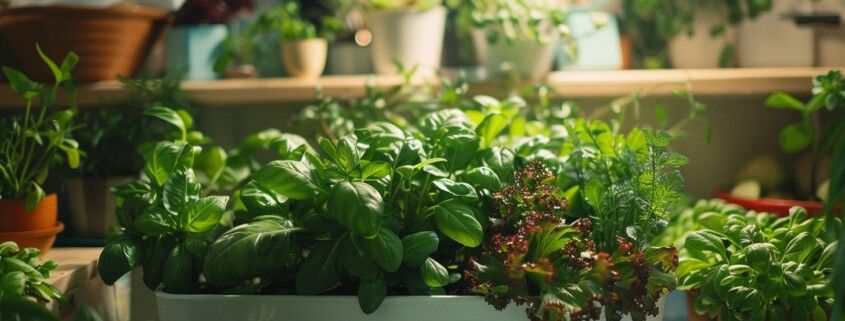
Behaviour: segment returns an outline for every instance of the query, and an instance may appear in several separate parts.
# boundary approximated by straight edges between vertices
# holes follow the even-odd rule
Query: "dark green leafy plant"
[[[512,44],[519,40],[524,41],[532,41],[544,44],[549,43],[554,36],[568,36],[568,29],[565,25],[565,12],[559,7],[543,1],[531,0],[472,0],[463,6],[461,10],[469,10],[473,27],[482,29],[485,33],[489,42],[494,43],[501,41]]]
[[[770,217],[761,219],[754,217],[766,214],[747,215],[743,213],[715,214],[710,216],[724,219],[724,224],[693,232],[686,237],[680,266],[678,270],[682,288],[698,290],[700,294],[695,303],[696,311],[726,320],[826,320],[832,304],[834,295],[831,283],[838,242],[827,242],[822,239],[825,225],[825,219],[806,219],[806,210],[796,207],[791,209],[789,217],[774,219]],[[840,222],[836,221],[831,224],[838,226]]]
[[[250,28],[254,28],[258,33],[267,32],[277,32],[280,37],[283,41],[292,41],[317,38],[333,39],[335,35],[340,29],[340,21],[332,15],[325,15],[318,17],[307,17],[303,15],[298,1],[283,1],[279,6],[271,10],[264,12],[254,23]]]
[[[79,167],[80,153],[77,142],[70,135],[77,127],[73,120],[76,114],[73,89],[70,72],[79,60],[73,52],[67,54],[61,64],[57,65],[36,46],[39,54],[54,76],[55,83],[48,87],[43,84],[32,81],[20,71],[4,66],[2,70],[12,90],[21,96],[27,102],[24,117],[0,120],[0,186],[0,199],[26,199],[26,209],[31,211],[39,204],[46,194],[41,186],[47,178],[51,170],[61,158],[71,168]],[[70,108],[48,113],[48,109],[56,106],[59,89],[66,89],[69,94]],[[41,104],[37,109],[32,108],[34,103]]]
[[[264,48],[259,40],[256,28],[251,27],[239,33],[231,33],[223,42],[221,51],[216,58],[214,64],[214,72],[222,72],[231,66],[238,66],[253,65],[256,59],[262,52]]]
[[[145,164],[144,169],[146,179],[127,182],[114,187],[113,192],[118,198],[117,216],[120,228],[108,236],[105,247],[100,257],[99,271],[102,278],[107,284],[112,284],[125,274],[138,267],[143,267],[145,284],[153,290],[163,283],[167,292],[178,293],[193,293],[199,290],[200,265],[210,244],[225,228],[224,214],[228,201],[227,196],[205,196],[194,174],[195,160],[201,152],[201,148],[186,142],[172,142],[164,141],[158,143],[144,153]]]
[[[5,320],[59,320],[42,304],[55,300],[60,302],[64,301],[62,294],[48,282],[49,275],[59,264],[55,261],[42,262],[37,258],[41,253],[38,249],[32,248],[20,249],[15,242],[5,242],[0,245],[0,319]]]
[[[191,99],[180,87],[181,79],[168,75],[161,79],[120,79],[122,85],[128,92],[126,97],[108,101],[100,108],[95,111],[82,112],[80,117],[85,129],[77,131],[73,134],[79,142],[81,150],[85,151],[80,168],[80,173],[84,176],[105,176],[136,175],[143,168],[143,160],[137,151],[146,143],[161,140],[182,139],[183,131],[195,143],[203,140],[201,133],[192,130],[193,118],[190,114]],[[162,109],[162,105],[179,109]]]

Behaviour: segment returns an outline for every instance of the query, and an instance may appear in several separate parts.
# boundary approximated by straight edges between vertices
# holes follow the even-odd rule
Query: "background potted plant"
[[[180,135],[177,127],[160,119],[164,118],[176,122],[181,121],[189,127],[193,122],[192,117],[183,109],[163,109],[163,106],[184,107],[190,109],[190,98],[180,89],[180,78],[171,76],[160,79],[121,79],[123,87],[128,91],[126,96],[116,100],[106,101],[100,109],[93,111],[83,111],[79,118],[85,129],[76,132],[75,137],[79,143],[81,149],[85,151],[78,171],[66,180],[67,200],[70,210],[71,222],[70,226],[74,236],[85,238],[105,238],[111,227],[117,223],[114,212],[115,200],[109,191],[112,186],[136,178],[143,167],[143,160],[137,153],[146,143]]]
[[[568,36],[568,30],[565,26],[565,14],[562,8],[544,0],[473,0],[469,8],[475,29],[472,36],[477,59],[491,75],[510,74],[536,81],[544,78],[551,69],[560,38]]]
[[[253,5],[252,0],[189,0],[175,14],[174,25],[169,31],[165,40],[166,60],[165,64],[169,70],[178,70],[184,73],[184,79],[215,79],[218,75],[214,69],[215,59],[222,48],[222,45],[228,34],[226,23],[252,9]]]
[[[43,65],[34,49],[36,43],[41,45],[44,53],[48,56],[57,59],[72,51],[85,57],[73,71],[75,81],[86,82],[115,79],[119,76],[131,77],[145,60],[155,41],[164,29],[168,12],[156,8],[126,3],[121,3],[105,7],[54,5],[10,8],[0,9],[0,31],[12,55],[17,61],[21,70],[37,81],[49,81],[53,79],[52,72]]]
[[[327,57],[328,43],[339,29],[339,21],[332,16],[323,14],[310,17],[304,15],[298,1],[284,1],[281,5],[261,15],[256,22],[258,30],[275,31],[280,38],[281,58],[286,72],[291,76],[298,78],[317,78],[324,72]]]
[[[699,294],[694,303],[695,310],[721,320],[735,320],[798,319],[825,320],[829,315],[833,301],[833,290],[830,283],[836,260],[838,242],[825,240],[825,228],[829,226],[838,230],[841,223],[836,219],[832,222],[825,222],[824,218],[806,219],[807,214],[804,209],[795,206],[788,217],[776,218],[766,214],[746,213],[742,211],[724,216],[711,215],[704,229],[690,233],[685,240],[681,254],[681,264],[677,271],[683,288],[697,290]]]
[[[712,68],[729,66],[733,64],[735,56],[735,26],[747,18],[753,19],[771,9],[772,1],[749,1],[745,2],[717,0],[697,1],[684,1],[662,0],[658,1],[638,0],[623,0],[626,32],[633,38],[638,54],[647,61],[643,64],[649,67],[664,66],[662,59],[668,57],[675,68]]]
[[[842,174],[845,169],[845,141],[837,138],[845,136],[845,114],[842,109],[845,104],[845,84],[840,71],[831,71],[827,74],[816,76],[813,80],[813,96],[806,104],[788,94],[781,92],[770,95],[765,104],[771,108],[795,110],[801,114],[801,120],[782,129],[778,136],[778,141],[782,150],[788,153],[807,152],[806,160],[799,162],[795,187],[787,193],[795,196],[796,200],[785,200],[777,196],[778,191],[784,188],[786,178],[776,179],[785,176],[778,165],[760,164],[751,164],[751,169],[740,174],[741,181],[730,194],[722,193],[716,196],[750,209],[784,215],[788,214],[790,207],[798,205],[804,207],[812,215],[832,212],[836,206],[842,202],[845,185]],[[822,122],[822,117],[830,119]]]
[[[63,230],[64,226],[61,222],[57,222],[57,198],[55,193],[47,194],[42,187],[49,175],[51,169],[58,165],[57,158],[71,168],[79,167],[80,155],[77,142],[71,138],[71,134],[78,126],[74,120],[76,113],[71,96],[71,108],[48,112],[48,109],[56,108],[58,90],[70,87],[71,71],[78,61],[78,57],[74,53],[70,52],[58,66],[36,46],[38,54],[51,71],[56,81],[48,86],[31,80],[20,71],[4,66],[2,70],[12,89],[24,99],[27,105],[23,117],[4,119],[0,131],[0,206],[0,239],[14,241],[26,247],[39,247],[43,252],[51,247],[57,234]]]
[[[223,74],[223,78],[231,79],[244,78],[257,78],[259,75],[259,71],[254,65],[256,57],[261,54],[262,45],[258,40],[258,36],[253,28],[247,28],[247,30],[239,31],[235,30],[231,31],[224,41],[221,50],[214,63],[214,71]]]
[[[371,44],[373,64],[376,74],[396,74],[400,72],[398,64],[407,69],[417,69],[417,76],[431,76],[436,74],[440,67],[447,10],[442,4],[441,0],[370,0],[364,1],[365,23],[373,35]]]

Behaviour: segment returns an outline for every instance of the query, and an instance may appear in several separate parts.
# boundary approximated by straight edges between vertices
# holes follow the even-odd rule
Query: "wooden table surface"
[[[102,248],[53,248],[44,255],[44,259],[50,259],[55,260],[59,263],[59,267],[51,273],[49,280],[55,286],[63,293],[82,285],[94,278],[98,278],[97,263]]]

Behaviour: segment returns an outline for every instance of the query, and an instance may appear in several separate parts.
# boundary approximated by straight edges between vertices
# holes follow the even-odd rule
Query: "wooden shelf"
[[[688,89],[698,96],[762,96],[778,91],[800,94],[810,93],[812,76],[824,73],[831,68],[742,68],[738,69],[711,69],[689,70],[675,69],[657,70],[591,71],[563,71],[551,73],[546,81],[554,88],[556,98],[583,98],[624,96],[636,91],[653,96],[667,96],[680,89]],[[404,82],[400,76],[351,75],[347,76],[326,76],[312,80],[304,80],[288,78],[202,81],[183,81],[183,88],[203,106],[229,106],[305,102],[314,101],[318,88],[327,96],[343,99],[363,96],[367,83],[379,88],[395,87]],[[79,86],[78,101],[80,107],[94,107],[107,98],[113,98],[125,93],[116,80]],[[0,108],[21,108],[23,103],[5,84],[0,89]],[[505,92],[497,84],[483,81],[470,84],[472,94],[500,95]]]
[[[83,285],[93,279],[98,277],[97,264],[102,248],[53,248],[44,255],[43,260],[55,260],[59,263],[59,267],[50,274],[49,283],[57,287],[63,293]]]

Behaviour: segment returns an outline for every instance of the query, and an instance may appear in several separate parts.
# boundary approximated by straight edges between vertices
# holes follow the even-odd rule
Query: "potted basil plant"
[[[71,168],[79,167],[80,153],[77,142],[70,135],[78,126],[75,121],[76,111],[72,104],[70,108],[47,112],[57,106],[57,95],[61,89],[70,88],[71,71],[78,61],[78,57],[72,52],[67,54],[61,64],[55,64],[36,44],[36,49],[42,60],[49,68],[55,80],[53,84],[47,85],[30,80],[26,75],[15,69],[3,66],[2,71],[11,89],[27,101],[23,117],[13,117],[0,120],[0,186],[0,239],[15,241],[25,247],[36,247],[46,252],[52,245],[57,234],[63,230],[64,224],[57,221],[57,196],[53,193],[47,194],[43,187],[52,169],[61,164]]]
[[[364,1],[365,23],[372,33],[372,52],[373,66],[377,74],[397,74],[401,72],[400,65],[407,69],[418,69],[417,76],[431,76],[436,74],[440,67],[447,12],[447,8],[442,5],[442,0],[368,0]]]
[[[797,206],[790,210],[789,216],[776,219],[761,220],[756,217],[763,214],[747,215],[743,212],[721,217],[722,224],[711,224],[706,228],[690,233],[685,240],[678,273],[682,288],[699,291],[694,303],[695,310],[721,320],[827,320],[832,308],[834,293],[831,282],[837,253],[838,241],[826,241],[825,227],[830,226],[838,229],[841,224],[838,219],[826,223],[824,218],[807,219],[807,211]]]
[[[255,23],[259,30],[276,32],[281,40],[280,44],[282,64],[289,75],[296,78],[316,78],[323,74],[327,58],[328,43],[339,29],[339,21],[332,16],[306,17],[301,11],[298,1],[285,1],[277,7],[261,15]]]
[[[565,14],[562,8],[542,0],[472,0],[468,9],[471,13],[474,29],[472,36],[478,62],[485,67],[489,75],[510,74],[536,81],[544,78],[552,68],[556,51],[562,37],[568,36],[568,29],[565,25]]]

